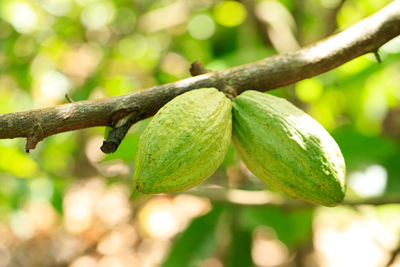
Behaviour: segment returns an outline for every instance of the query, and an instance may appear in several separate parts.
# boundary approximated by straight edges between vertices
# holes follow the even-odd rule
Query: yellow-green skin
[[[250,170],[273,190],[285,193],[292,197],[316,204],[328,206],[334,206],[343,200],[345,193],[345,164],[344,159],[338,146],[334,140],[322,126],[308,115],[284,99],[255,91],[246,91],[234,99],[233,108],[233,143],[243,161]]]
[[[232,102],[225,95],[214,88],[203,88],[187,92],[174,98],[158,111],[141,136],[136,154],[134,172],[134,186],[141,193],[165,193],[183,191],[191,188],[201,183],[214,173],[225,157],[231,140],[232,124]]]

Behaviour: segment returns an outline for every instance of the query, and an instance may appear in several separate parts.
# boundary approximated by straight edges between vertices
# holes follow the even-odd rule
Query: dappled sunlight
[[[64,208],[64,221],[66,228],[66,230],[72,233],[80,233],[86,230],[91,226],[95,211],[95,208],[103,193],[104,192],[105,184],[102,179],[92,179],[87,182],[86,186],[82,186],[78,185],[74,188],[70,189],[70,191],[65,195],[63,203]]]
[[[395,37],[395,38],[385,44],[381,47],[381,51],[386,52],[384,53],[389,53],[393,54],[398,53],[400,52],[400,37]]]
[[[247,16],[247,11],[245,7],[241,2],[231,1],[224,1],[220,3],[215,7],[214,12],[215,20],[220,24],[227,27],[234,27],[239,25],[243,23],[245,20]]]
[[[64,202],[64,227],[58,225],[59,216],[46,199],[49,197],[38,198],[39,192],[48,192],[44,189],[34,189],[33,199],[25,205],[24,209],[12,215],[10,223],[10,230],[0,224],[0,262],[10,262],[10,242],[15,242],[15,238],[22,240],[30,240],[34,237],[54,235],[54,257],[57,262],[70,262],[69,266],[75,267],[86,266],[133,266],[158,266],[166,256],[171,246],[171,240],[190,223],[192,219],[210,211],[211,205],[208,199],[185,194],[174,197],[159,196],[148,199],[136,213],[132,206],[126,186],[121,184],[107,186],[102,178],[94,178],[76,184],[68,190]],[[323,208],[318,210],[314,220],[314,239],[315,253],[308,256],[314,262],[318,262],[318,266],[376,266],[388,260],[389,253],[399,241],[397,234],[400,228],[399,206],[385,206],[377,212],[370,206],[364,206],[359,212],[343,207],[333,209]],[[294,255],[280,239],[274,229],[266,226],[259,226],[253,231],[251,255],[255,266],[275,266],[292,262]],[[224,265],[218,258],[208,258],[201,262],[201,266],[219,267]],[[46,182],[40,180],[32,188],[46,188]],[[247,199],[247,203],[255,201]],[[42,195],[47,197],[49,192]],[[88,249],[93,252],[87,254]]]
[[[341,232],[328,230],[317,233],[316,241],[317,251],[322,254],[320,257],[324,266],[378,266],[379,263],[387,259],[387,254],[374,242],[373,238],[367,235],[361,224],[356,222],[348,226],[348,228]]]
[[[187,194],[180,194],[175,197],[174,197],[173,201],[174,205],[182,211],[188,218],[192,218],[197,217],[203,215],[208,212],[209,212],[212,207],[210,200],[207,198],[203,198]]]
[[[243,204],[254,205],[267,203],[272,202],[279,204],[277,203],[282,203],[286,200],[279,195],[266,191],[249,191],[236,189],[232,189],[228,191],[227,197],[231,202],[239,204]]]
[[[161,8],[153,10],[143,15],[138,22],[140,28],[148,32],[155,32],[161,30],[170,28],[178,25],[187,21],[189,14],[189,10],[187,4],[183,1],[176,1],[176,2]]]
[[[96,212],[98,217],[106,223],[112,226],[122,223],[127,222],[131,216],[131,209],[129,201],[129,190],[123,185],[114,184],[108,188],[96,205]]]
[[[93,164],[97,163],[105,159],[105,154],[101,152],[98,148],[102,143],[104,139],[104,137],[99,135],[95,136],[93,136],[86,142],[85,147],[85,153],[89,161]]]
[[[350,187],[354,190],[356,194],[362,197],[375,197],[379,196],[383,194],[386,188],[387,180],[387,171],[383,166],[379,165],[370,165],[363,171],[357,171],[349,174],[349,179],[348,177]]]
[[[171,199],[162,197],[160,198],[154,198],[143,207],[139,213],[139,219],[144,229],[149,236],[155,238],[169,238],[177,234],[181,230],[184,223],[184,218],[180,212],[176,208]]]
[[[171,244],[168,240],[143,239],[143,240],[139,245],[137,248],[137,253],[139,257],[141,260],[143,266],[155,266],[159,265],[165,256],[169,249]]]
[[[186,60],[180,55],[176,53],[168,53],[164,58],[162,62],[161,63],[161,69],[167,73],[168,73],[177,77],[182,77],[188,76],[188,72],[190,65],[188,61]]]
[[[104,160],[107,156],[99,149],[105,137],[98,135],[100,136],[93,136],[87,142],[85,147],[85,151],[87,158],[91,164],[102,176],[107,177],[114,177],[119,175],[123,175],[125,176],[129,175],[130,171],[130,167],[126,163],[119,159],[109,160]]]
[[[95,257],[91,256],[82,256],[80,257],[79,257],[73,261],[72,262],[69,266],[70,267],[96,267],[97,265],[97,261]]]
[[[25,33],[29,34],[36,30],[38,25],[38,15],[34,8],[29,2],[21,1],[15,1],[9,2],[6,6],[6,17],[16,30],[21,33]]]
[[[35,88],[34,88],[36,103],[41,107],[46,107],[54,105],[58,103],[65,98],[65,94],[68,93],[71,87],[71,84],[68,78],[63,74],[57,71],[53,70],[49,70],[41,75],[36,77],[37,79],[35,82]]]
[[[130,249],[135,245],[136,245],[139,239],[135,229],[132,225],[127,224],[123,224],[118,226],[109,234],[104,236],[100,241],[97,246],[97,251],[104,255],[114,255]]]
[[[184,228],[192,219],[208,212],[210,208],[210,202],[206,199],[188,195],[181,195],[174,197],[157,197],[149,200],[138,212],[136,220],[132,204],[129,200],[130,193],[126,185],[117,183],[107,186],[103,178],[92,178],[72,185],[65,195],[63,203],[63,217],[61,218],[48,201],[51,190],[47,189],[49,184],[43,179],[32,183],[32,200],[26,203],[24,209],[14,213],[10,218],[10,229],[0,224],[0,262],[11,262],[10,251],[10,245],[16,242],[16,238],[20,240],[34,240],[34,238],[43,238],[48,242],[53,243],[52,254],[55,262],[70,262],[69,266],[117,266],[130,267],[134,262],[136,266],[157,266],[164,258],[171,244],[169,240]],[[62,218],[63,225],[59,225]],[[92,251],[86,255],[86,251]]]
[[[149,48],[149,43],[148,45],[149,40],[142,35],[140,34],[136,34],[126,38],[125,38],[119,41],[118,45],[118,49],[121,56],[127,57],[133,60],[139,59],[146,55],[146,53]]]
[[[260,267],[277,266],[283,265],[285,263],[289,260],[289,251],[285,244],[280,241],[277,237],[275,232],[272,228],[266,227],[259,227],[254,230],[253,236],[252,257],[255,264]]]
[[[278,1],[260,1],[255,8],[255,14],[259,20],[267,25],[266,30],[269,37],[274,47],[279,53],[283,53],[290,52],[298,50],[300,46],[294,34],[297,26],[289,10],[283,4]]]
[[[18,211],[11,214],[10,223],[11,228],[15,235],[22,239],[28,239],[33,237],[35,233],[35,228],[33,219],[27,212],[23,211]]]
[[[314,221],[314,243],[317,255],[317,261],[323,266],[382,266],[389,258],[390,252],[396,247],[398,240],[398,236],[397,232],[400,228],[399,222],[397,222],[397,231],[393,232],[387,226],[379,217],[371,207],[366,207],[358,213],[349,209],[342,208],[333,213],[326,209],[321,209]],[[336,221],[331,220],[333,215]]]
[[[37,234],[52,234],[57,225],[58,215],[54,209],[54,208],[49,202],[45,201],[32,201],[27,203],[26,208],[27,212],[32,220],[32,224],[34,225]]]
[[[110,1],[104,1],[100,2],[95,2],[91,3],[84,8],[81,14],[81,20],[83,25],[89,30],[95,31],[101,29],[113,20],[115,11],[113,3]]]
[[[133,186],[135,155],[140,137],[151,118],[134,124],[123,139],[117,151],[107,155],[100,150],[106,135],[104,127],[96,127],[47,136],[33,151],[25,152],[26,138],[0,140],[0,267],[220,267],[234,265],[262,267],[295,266],[320,267],[382,267],[393,257],[392,267],[400,267],[400,255],[393,255],[400,243],[400,208],[399,201],[400,175],[399,123],[400,85],[399,64],[400,36],[378,48],[382,61],[379,65],[373,53],[362,56],[328,72],[273,91],[273,95],[280,96],[309,114],[332,134],[346,159],[348,187],[345,200],[335,208],[324,208],[302,202],[272,191],[244,165],[232,144],[221,166],[205,183],[185,192],[151,195],[138,193]],[[73,108],[75,102],[123,95],[158,86],[163,90],[175,90],[179,93],[205,86],[214,86],[221,90],[238,82],[240,91],[250,88],[260,90],[272,88],[269,81],[263,81],[260,66],[266,67],[268,72],[282,73],[280,69],[265,65],[242,65],[291,51],[296,59],[314,66],[326,68],[326,57],[333,53],[343,55],[340,47],[348,45],[354,35],[365,29],[358,25],[336,35],[323,44],[307,46],[372,14],[390,1],[292,0],[225,1],[205,0],[152,0],[0,0],[0,114],[54,106],[54,115],[81,127],[86,127]],[[316,148],[333,157],[341,152],[330,135],[307,115],[290,110],[284,119],[296,121],[299,128],[291,128],[290,137],[306,151],[310,149],[305,140],[315,134]],[[96,118],[94,123],[113,124],[120,113],[111,106],[105,118]],[[191,77],[190,68],[194,61],[200,61],[209,73]],[[142,113],[134,108],[125,112],[138,112],[139,118],[151,116],[161,104],[148,98],[154,109]],[[293,70],[292,76],[308,74],[285,61],[281,66]],[[35,112],[32,120],[35,132],[46,118],[37,117]],[[14,119],[0,122],[0,127],[16,127]],[[259,81],[251,81],[253,71],[258,73]],[[230,67],[242,66],[234,69],[235,77],[229,76]],[[371,30],[377,25],[369,23],[365,27]],[[52,132],[65,131],[63,125]],[[20,130],[32,125],[22,123]],[[146,102],[131,103],[139,107]],[[84,102],[78,102],[79,107],[86,107]],[[220,76],[213,71],[224,70]],[[253,86],[247,88],[246,81]]]
[[[36,162],[22,151],[11,146],[8,147],[4,146],[0,146],[2,153],[0,153],[0,169],[9,173],[15,176],[15,177],[24,178],[32,177],[38,171],[38,166]],[[23,168],[19,167],[23,165]]]
[[[98,45],[94,44],[87,45],[83,45],[77,49],[71,50],[65,53],[62,68],[63,68],[63,72],[71,76],[83,78],[87,78],[94,72],[100,61],[103,55],[103,53],[101,49]]]
[[[67,78],[62,74],[56,71],[49,71],[41,77],[40,84],[41,91],[45,99],[46,98],[55,98],[59,99],[65,95],[69,90],[70,86],[70,84]]]
[[[296,83],[296,86],[295,91],[298,98],[304,102],[313,102],[319,99],[323,92],[323,84],[316,78],[309,78],[311,79],[306,79]]]
[[[204,40],[209,38],[214,34],[215,30],[215,26],[214,22],[210,16],[203,14],[195,16],[189,21],[188,27],[188,31],[191,36],[196,39],[200,40]]]

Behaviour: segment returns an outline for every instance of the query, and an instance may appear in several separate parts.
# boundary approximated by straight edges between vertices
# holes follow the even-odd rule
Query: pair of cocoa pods
[[[228,150],[231,139],[240,157],[250,170],[273,190],[307,202],[333,207],[343,200],[345,193],[345,163],[339,148],[335,141],[323,127],[308,115],[284,99],[256,91],[245,91],[232,101],[215,88],[201,88],[177,96],[158,111],[141,136],[136,154],[134,173],[134,187],[142,193],[167,193],[187,190],[201,183],[213,174],[223,161]]]

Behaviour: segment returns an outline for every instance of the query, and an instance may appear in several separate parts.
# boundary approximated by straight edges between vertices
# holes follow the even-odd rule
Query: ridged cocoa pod
[[[225,95],[214,88],[203,88],[187,92],[174,98],[158,111],[141,136],[139,142],[136,154],[134,172],[134,185],[137,190],[143,193],[163,193],[183,191],[198,185],[214,173],[224,159],[231,140],[232,117],[231,113],[232,103]]]
[[[343,200],[345,193],[345,162],[338,145],[325,129],[316,121],[304,112],[284,99],[256,91],[246,91],[234,99],[233,108],[233,143],[241,158],[249,169],[272,189],[286,194],[292,197],[316,204],[328,206],[334,206]]]

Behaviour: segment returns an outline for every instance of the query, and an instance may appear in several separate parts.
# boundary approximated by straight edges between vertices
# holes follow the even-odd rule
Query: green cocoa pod
[[[134,186],[141,193],[163,193],[183,191],[193,187],[201,183],[215,172],[224,159],[230,143],[232,128],[232,116],[231,112],[232,102],[225,95],[214,88],[203,88],[187,92],[174,98],[158,111],[141,136],[139,142],[135,158],[134,177]]]
[[[246,91],[234,99],[233,108],[233,143],[243,161],[250,170],[273,190],[282,192],[292,197],[316,204],[328,206],[334,206],[343,200],[345,193],[345,162],[338,145],[325,129],[316,121],[304,112],[284,99],[255,91]]]

